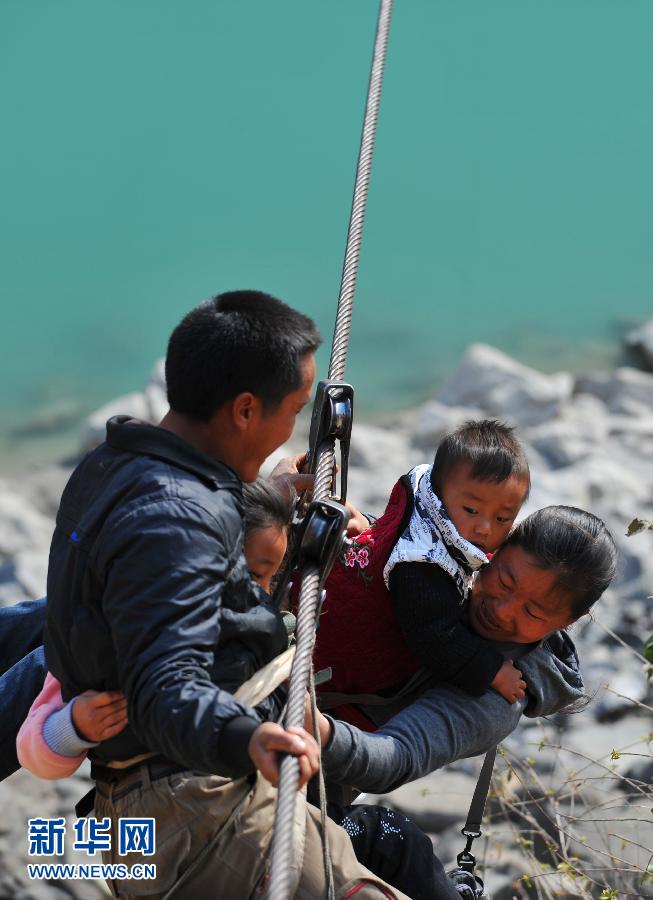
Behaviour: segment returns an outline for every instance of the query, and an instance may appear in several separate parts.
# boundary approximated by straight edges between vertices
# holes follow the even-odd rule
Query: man
[[[318,746],[304,729],[285,730],[274,722],[280,711],[275,695],[253,709],[235,699],[234,690],[285,648],[286,636],[281,617],[250,579],[243,555],[241,481],[254,481],[264,460],[291,435],[296,415],[309,400],[315,373],[314,353],[321,339],[312,321],[269,295],[248,291],[223,294],[190,312],[171,335],[165,364],[170,411],[157,427],[119,417],[109,420],[106,441],[79,464],[63,493],[51,547],[45,646],[51,672],[59,679],[65,701],[87,689],[124,691],[129,703],[129,727],[93,750],[96,818],[110,817],[116,832],[121,817],[153,817],[156,821],[156,856],[140,860],[157,864],[157,879],[151,882],[113,881],[112,888],[120,897],[161,896],[175,886],[175,897],[249,896],[262,879],[264,850],[270,839],[274,793],[256,773],[276,784],[280,751],[298,757],[302,784],[318,769]],[[300,850],[295,866],[296,896],[318,896],[324,882],[321,861],[314,865],[311,849],[319,838],[314,815],[299,808],[295,832],[308,844],[304,866]],[[371,874],[356,862],[345,834],[334,826],[333,840],[342,844],[341,857],[366,882],[358,897],[378,896]],[[105,858],[130,864],[139,861],[138,854],[119,858],[115,845]]]

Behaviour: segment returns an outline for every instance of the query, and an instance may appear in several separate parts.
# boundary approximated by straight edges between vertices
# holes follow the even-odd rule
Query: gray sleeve
[[[337,782],[375,793],[384,793],[423,776],[458,759],[483,754],[510,734],[517,725],[525,705],[525,700],[511,705],[493,690],[479,697],[472,697],[452,685],[441,685],[430,690],[374,733],[364,732],[345,722],[335,721],[332,738],[322,753],[326,776]]]
[[[565,632],[556,632],[544,641],[541,646],[515,661],[527,685],[527,706],[523,714],[532,718],[549,715],[567,707],[577,707],[588,700],[582,679],[578,658],[574,644]]]
[[[337,782],[375,793],[387,792],[461,758],[482,754],[501,741],[517,727],[522,712],[529,716],[549,715],[584,698],[584,691],[574,644],[565,633],[555,633],[540,646],[516,661],[528,685],[527,697],[512,706],[493,689],[478,697],[473,697],[452,685],[443,684],[429,690],[375,733],[364,732],[344,722],[335,721],[333,735],[323,753],[325,771],[329,778]]]
[[[77,757],[99,744],[87,741],[79,737],[72,720],[72,708],[77,697],[48,716],[43,725],[43,738],[52,752],[65,757]]]

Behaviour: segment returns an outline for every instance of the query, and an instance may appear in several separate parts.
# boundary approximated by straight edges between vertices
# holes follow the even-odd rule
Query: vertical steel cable
[[[366,104],[346,247],[328,376],[330,380],[343,380],[345,370],[354,295],[356,286],[358,267],[374,148],[378,115],[392,10],[392,0],[381,0],[380,5],[372,64]]]
[[[392,9],[392,0],[380,0],[374,50],[347,238],[328,376],[330,380],[342,380],[344,376],[363,229]],[[290,864],[293,857],[293,834],[299,776],[299,767],[296,757],[286,756],[281,763],[278,793],[270,855],[270,875],[267,900],[290,900]],[[304,721],[304,700],[309,681],[320,592],[320,573],[314,567],[305,572],[301,584],[296,632],[296,652],[291,673],[285,727],[302,726]],[[319,500],[327,498],[331,490],[334,459],[334,440],[317,450],[316,469],[313,498]]]
[[[283,758],[280,768],[280,776],[271,849],[270,879],[268,889],[268,900],[287,900],[290,896],[290,865],[294,855],[293,836],[299,774],[299,767],[296,757],[288,755]],[[319,571],[312,567],[304,575],[301,586],[295,635],[297,648],[290,677],[287,710],[284,723],[287,727],[304,725],[304,700],[310,673],[314,641],[314,631],[319,595]]]

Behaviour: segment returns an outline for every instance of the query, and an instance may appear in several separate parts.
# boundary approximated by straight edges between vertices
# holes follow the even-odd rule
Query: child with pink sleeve
[[[34,702],[26,719],[19,731],[16,742],[18,759],[22,766],[40,778],[57,779],[71,775],[81,764],[91,748],[119,733],[127,724],[127,701],[119,691],[96,692],[87,691],[64,704],[58,680],[48,673],[42,690]]]

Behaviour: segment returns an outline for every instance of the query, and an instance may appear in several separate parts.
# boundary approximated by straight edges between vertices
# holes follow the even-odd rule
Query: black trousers
[[[434,853],[430,838],[414,823],[402,814],[384,807],[360,804],[343,807],[329,802],[328,815],[348,832],[358,860],[373,872],[415,900],[460,900],[460,895],[447,877],[441,862]]]

